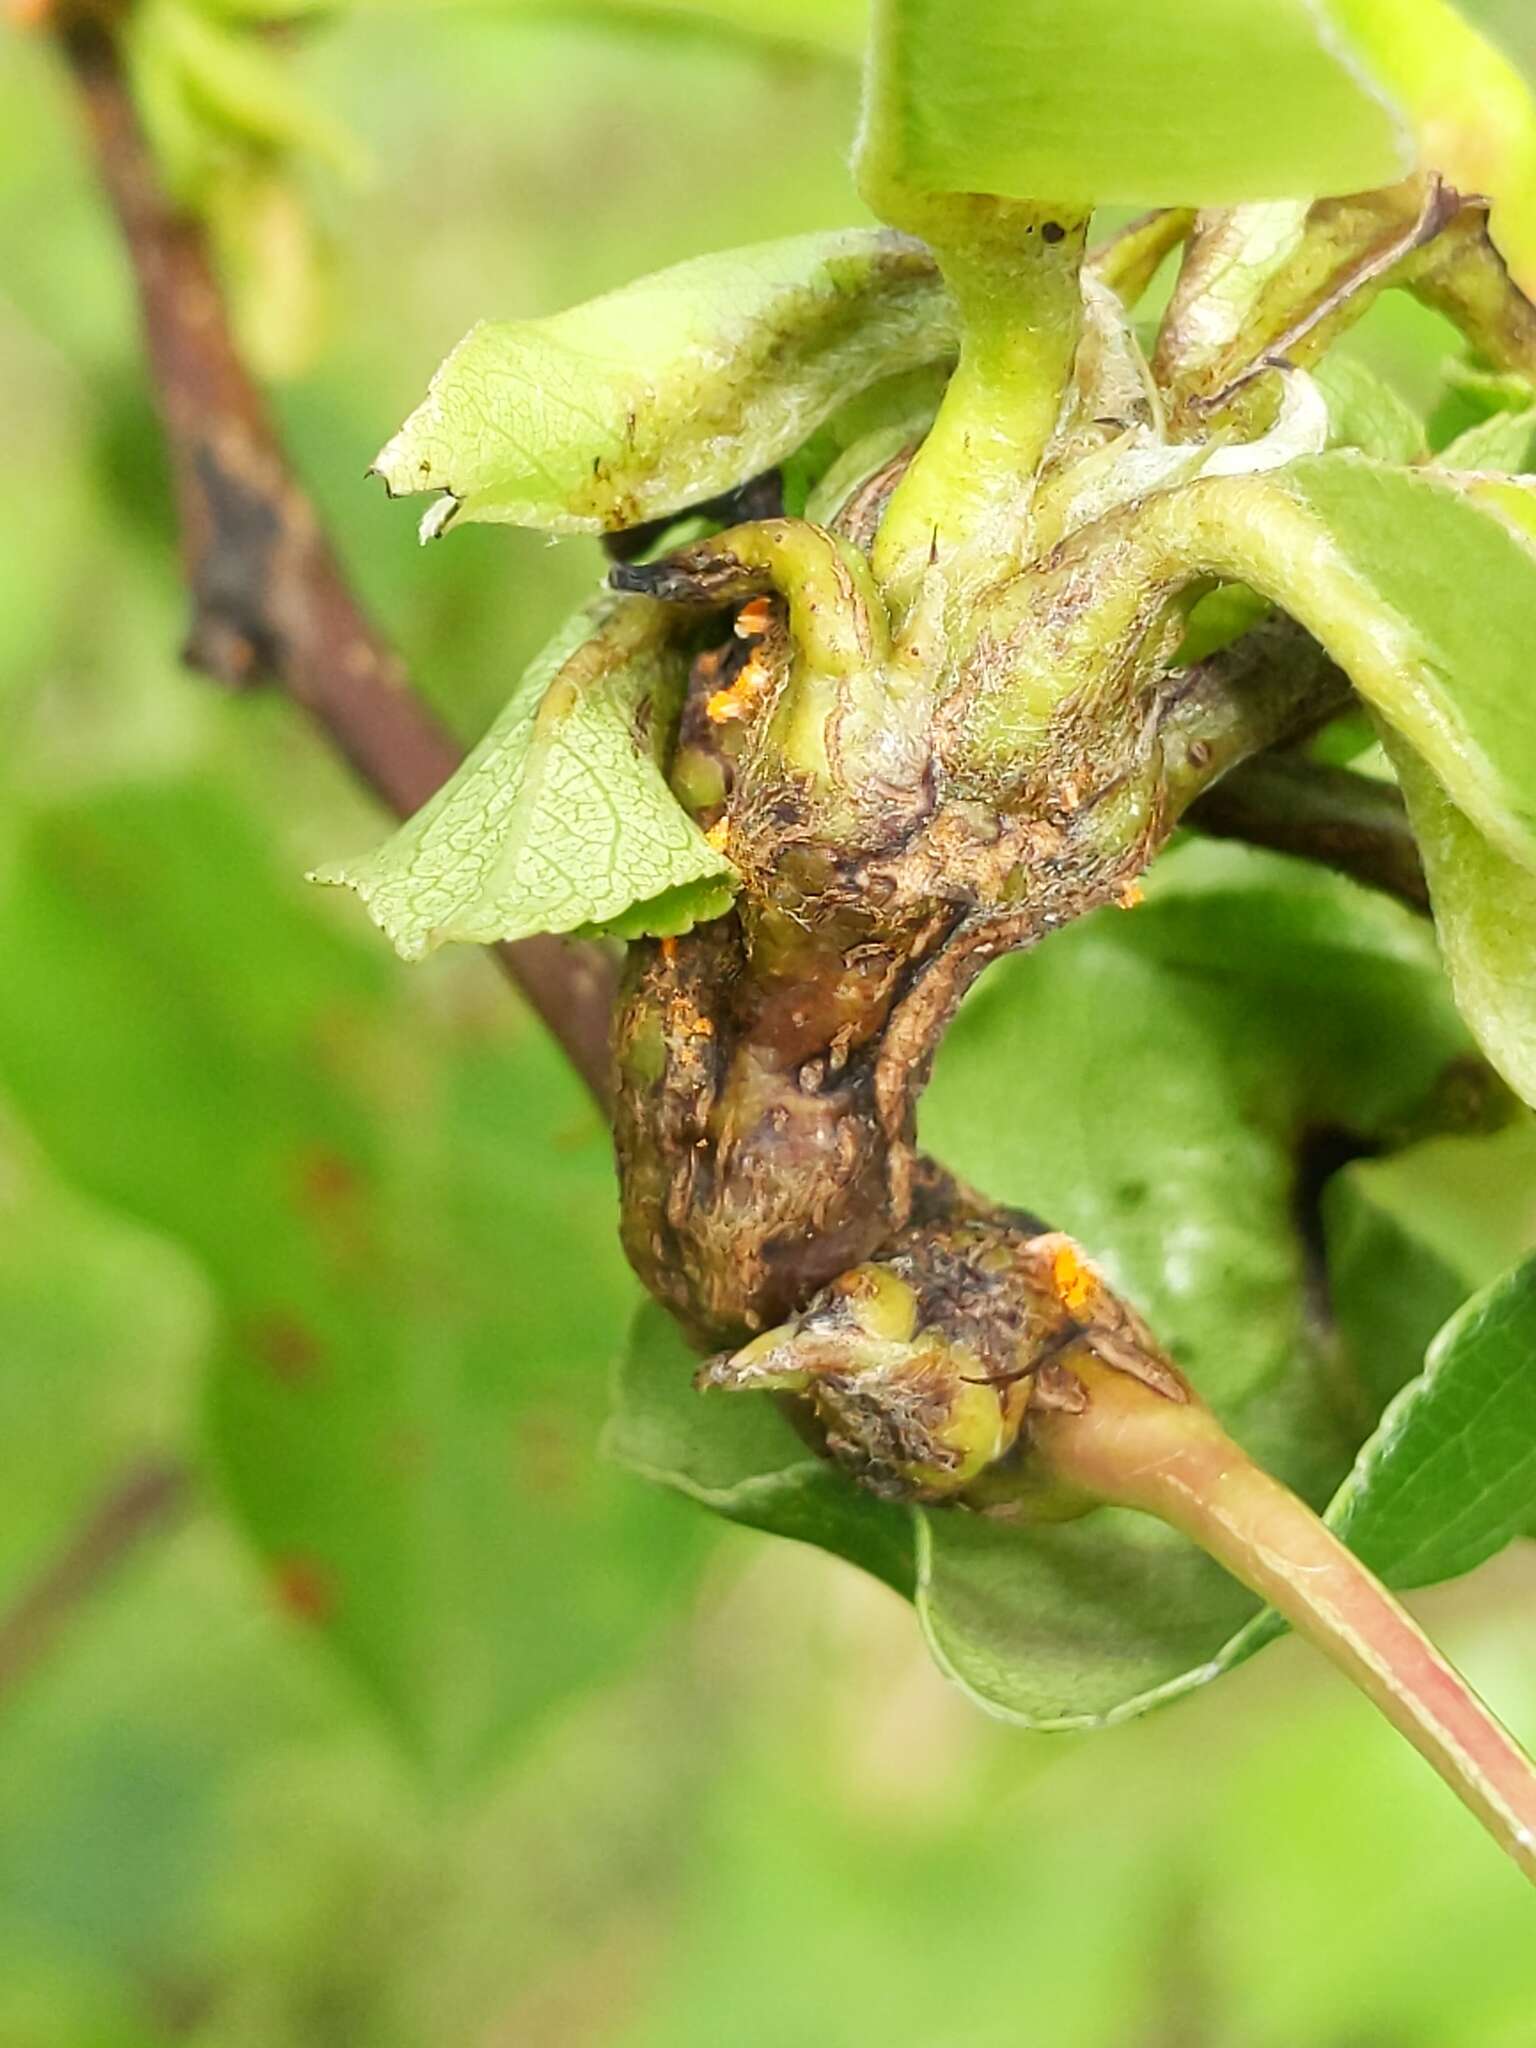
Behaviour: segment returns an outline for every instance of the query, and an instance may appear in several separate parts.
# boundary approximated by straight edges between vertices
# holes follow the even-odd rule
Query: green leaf
[[[1536,389],[1521,375],[1490,370],[1473,357],[1452,356],[1441,363],[1442,390],[1428,421],[1431,448],[1440,452],[1471,427],[1480,424],[1499,412],[1527,412],[1536,401]]]
[[[579,29],[589,37],[593,29],[616,31],[624,37],[621,49],[653,36],[675,46],[680,39],[717,41],[730,55],[745,50],[780,61],[812,59],[841,70],[851,69],[864,44],[866,0],[734,0],[594,0],[573,10],[569,0],[480,0],[493,18],[512,13],[543,15],[565,23],[575,12]],[[385,14],[399,8],[438,7],[443,0],[366,0]],[[270,0],[208,0],[225,8],[267,10]],[[281,0],[281,4],[299,9],[320,5],[322,0]]]
[[[1353,1164],[1331,1177],[1323,1188],[1319,1208],[1326,1249],[1327,1284],[1337,1346],[1340,1384],[1351,1393],[1352,1425],[1362,1437],[1368,1434],[1388,1402],[1420,1370],[1429,1342],[1487,1274],[1472,1270],[1444,1240],[1425,1194],[1426,1164],[1421,1147],[1417,1151]],[[1406,1203],[1398,1204],[1395,1180],[1405,1183]],[[1463,1147],[1482,1155],[1486,1147]]]
[[[1441,949],[1459,1009],[1491,1064],[1526,1102],[1536,1104],[1536,874],[1492,845],[1451,801],[1439,781],[1407,743],[1388,733],[1383,739],[1396,770],[1425,869]]]
[[[1493,231],[1515,274],[1528,288],[1536,274],[1536,99],[1509,60],[1444,0],[1143,0],[975,0],[959,21],[946,0],[876,0],[857,165],[861,184],[876,209],[905,217],[900,193],[992,193],[1016,199],[1220,205],[1342,193],[1393,183],[1419,163],[1441,171],[1457,186],[1494,197]],[[1263,120],[1253,120],[1255,92],[1262,92]]]
[[[376,467],[392,494],[432,489],[448,493],[422,522],[424,539],[459,518],[507,522],[563,533],[596,532],[633,525],[703,500],[775,464],[803,443],[835,408],[880,379],[954,353],[954,315],[923,245],[882,231],[852,230],[793,238],[687,262],[548,319],[479,325],[436,372],[427,398],[380,454]]]
[[[1470,1571],[1531,1525],[1536,1502],[1536,1258],[1528,1259],[1465,1303],[1433,1340],[1423,1370],[1389,1406],[1327,1514],[1331,1526],[1380,1575],[1400,1589],[1431,1584]]]
[[[576,614],[528,668],[503,713],[450,781],[371,857],[318,870],[314,880],[353,887],[404,958],[416,958],[446,941],[488,943],[542,933],[609,930],[626,937],[679,932],[727,908],[734,886],[731,870],[668,790],[661,766],[680,698],[687,660],[670,645],[672,626],[665,608],[645,600],[604,595]]]
[[[196,1375],[215,1339],[214,1303],[205,1276],[178,1245],[102,1203],[85,1199],[60,1179],[7,1111],[0,1119],[0,1404],[7,1463],[5,1515],[0,1524],[0,1594],[8,1603],[126,1472],[166,1459],[180,1442],[195,1398]]]
[[[761,38],[803,45],[810,49],[853,58],[863,47],[866,10],[861,0],[776,0],[766,8],[760,0],[621,0],[615,11],[643,15],[655,8]]]
[[[1505,473],[1529,472],[1536,468],[1536,407],[1515,411],[1499,410],[1467,429],[1441,449],[1436,459],[1439,466],[1452,470],[1490,470]]]
[[[1155,874],[1152,900],[1130,916],[1107,910],[990,972],[952,1026],[923,1106],[922,1139],[969,1183],[1047,1216],[1091,1247],[1251,1452],[1319,1506],[1331,1496],[1377,1409],[1376,1388],[1322,1348],[1306,1304],[1307,1259],[1293,1213],[1301,1142],[1315,1128],[1355,1131],[1366,1142],[1400,1128],[1464,1044],[1423,925],[1397,906],[1288,863],[1205,844],[1185,846]],[[991,1710],[1040,1727],[1113,1720],[1198,1681],[1254,1608],[1251,1598],[1210,1561],[1148,1518],[1106,1510],[1066,1526],[1028,1528],[943,1509],[916,1512],[919,1614],[941,1664]],[[667,1373],[635,1365],[623,1376],[616,1442],[635,1464],[764,1527],[784,1527],[762,1503],[805,1456],[779,1415],[739,1418],[754,1403],[689,1396],[682,1357]],[[861,1562],[867,1538],[831,1543]]]
[[[1529,687],[1529,634],[1536,611],[1536,555],[1487,510],[1438,480],[1341,455],[1299,462],[1285,482],[1323,522],[1341,568],[1358,582],[1375,618],[1368,630],[1379,647],[1387,641],[1393,675],[1376,682],[1358,663],[1346,663],[1362,692],[1427,760],[1462,807],[1515,859],[1536,861],[1536,701]],[[1407,639],[1390,645],[1397,630]]]
[[[1425,423],[1387,381],[1354,356],[1335,352],[1318,363],[1311,372],[1326,401],[1329,415],[1329,447],[1354,448],[1392,463],[1411,464],[1421,460],[1426,450]]]
[[[1418,138],[1420,158],[1462,191],[1481,193],[1495,200],[1490,229],[1517,280],[1527,292],[1536,289],[1536,104],[1529,85],[1503,51],[1477,30],[1449,0],[1324,0],[1325,14],[1380,88],[1407,115]]]
[[[1467,1573],[1531,1527],[1536,1488],[1536,1259],[1527,1259],[1462,1305],[1432,1341],[1423,1370],[1392,1400],[1326,1512],[1326,1521],[1390,1587],[1407,1590]],[[1245,1626],[1214,1658],[1211,1676],[1228,1670],[1283,1633],[1285,1624],[1267,1609]]]
[[[1303,1255],[1292,1220],[1297,1147],[1305,1130],[1330,1124],[1367,1134],[1391,1125],[1459,1043],[1420,931],[1392,907],[1312,876],[1262,885],[1266,865],[1217,861],[1190,847],[1169,864],[1161,886],[1174,891],[1127,917],[1112,911],[1056,937],[1036,956],[1004,964],[956,1021],[925,1105],[923,1136],[964,1179],[1046,1216],[1093,1248],[1252,1455],[1319,1505],[1348,1464],[1349,1406],[1331,1394],[1304,1304]],[[931,1516],[918,1601],[941,1661],[984,1702],[1013,1718],[1051,1727],[1119,1717],[1197,1680],[1252,1601],[1214,1566],[1143,1516],[1103,1512],[1063,1529],[1017,1530],[958,1516]]]
[[[1142,0],[973,0],[960,16],[946,0],[876,0],[857,164],[862,186],[878,206],[881,188],[897,185],[923,192],[986,192],[1014,198],[1159,204],[1221,204],[1354,190],[1394,182],[1413,164],[1413,139],[1402,112],[1364,71],[1320,7],[1303,0]]]
[[[379,1708],[406,1748],[445,1782],[480,1768],[559,1701],[631,1656],[689,1570],[700,1536],[667,1500],[609,1474],[593,1456],[612,1341],[635,1296],[617,1247],[609,1138],[543,1033],[498,997],[493,1024],[469,987],[455,1006],[394,969],[373,943],[344,934],[204,771],[196,781],[135,788],[47,814],[28,825],[0,887],[0,945],[28,965],[0,1009],[0,1077],[63,1172],[91,1199],[185,1249],[213,1286],[219,1312],[207,1399],[210,1448],[235,1520],[261,1557],[263,1587]],[[145,1283],[162,1268],[138,1253]]]

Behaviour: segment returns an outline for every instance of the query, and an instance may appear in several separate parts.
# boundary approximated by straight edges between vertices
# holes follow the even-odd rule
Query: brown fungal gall
[[[881,1498],[932,1503],[948,1501],[995,1510],[1010,1503],[1015,1489],[998,1486],[998,1476],[1028,1445],[1030,1415],[1080,1408],[1088,1398],[1072,1362],[1087,1355],[1180,1401],[1186,1390],[1141,1323],[1071,1240],[1058,1234],[1034,1235],[995,1220],[906,1232],[887,1256],[856,1267],[823,1289],[800,1315],[703,1367],[700,1388],[796,1396],[810,1404],[826,1453]]]

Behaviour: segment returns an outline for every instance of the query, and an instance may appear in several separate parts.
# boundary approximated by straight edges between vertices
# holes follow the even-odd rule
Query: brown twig
[[[1265,754],[1240,765],[1197,799],[1188,813],[1188,822],[1207,835],[1238,840],[1328,865],[1427,914],[1430,904],[1421,861],[1397,787],[1352,771],[1311,762],[1296,754]]]
[[[261,393],[241,359],[200,228],[172,206],[159,184],[110,32],[93,19],[63,21],[58,38],[80,96],[100,175],[133,265],[149,365],[168,444],[192,614],[184,657],[231,689],[274,681],[322,728],[367,785],[397,814],[408,815],[430,797],[459,764],[459,749],[407,684],[403,666],[362,610],[304,489],[292,472]],[[600,1102],[607,1098],[614,971],[606,954],[596,946],[536,937],[496,949],[505,968]]]
[[[185,1509],[190,1484],[184,1467],[167,1459],[149,1459],[131,1466],[92,1508],[56,1554],[0,1618],[0,1700],[9,1695],[45,1657],[61,1627],[82,1604],[105,1585],[143,1539],[166,1528]]]

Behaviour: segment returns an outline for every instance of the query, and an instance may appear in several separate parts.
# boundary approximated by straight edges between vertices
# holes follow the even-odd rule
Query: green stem
[[[1165,662],[1178,622],[1179,597],[1214,580],[1245,585],[1282,609],[1318,641],[1371,707],[1430,761],[1456,805],[1517,863],[1528,854],[1523,824],[1512,812],[1497,765],[1412,635],[1334,541],[1327,519],[1279,472],[1210,476],[1161,492],[1079,529],[1049,559],[1019,575],[1000,593],[974,609],[980,630],[1010,652],[974,692],[967,708],[966,746],[977,761],[1012,755],[1066,702],[1087,704],[1109,692],[1128,702],[1135,685]]]
[[[1090,253],[1085,267],[1120,298],[1127,308],[1132,308],[1145,292],[1167,256],[1187,239],[1196,222],[1196,209],[1168,207],[1140,216]]]
[[[775,593],[785,600],[791,634],[799,653],[820,673],[835,681],[857,675],[884,661],[890,649],[886,612],[861,553],[850,543],[805,520],[774,518],[734,526],[650,563],[616,563],[608,573],[612,587],[672,603],[715,609],[762,593]]]
[[[942,559],[951,579],[989,580],[1011,566],[1023,542],[1021,514],[1037,465],[1059,418],[1081,327],[1080,283],[1088,216],[1079,208],[964,195],[911,199],[900,223],[929,239],[960,313],[961,354],[932,429],[891,498],[872,555],[875,577],[897,614],[907,610],[930,560]]]
[[[1529,1878],[1536,1882],[1536,1769],[1531,1760],[1386,1589],[1301,1500],[1254,1464],[1200,1404],[1162,1396],[1136,1378],[1074,1356],[1070,1363],[1089,1393],[1081,1413],[1046,1412],[1032,1424],[1035,1445],[1062,1481],[1096,1500],[1149,1512],[1181,1531],[1275,1609],[1332,1661],[1418,1750]]]
[[[1486,206],[1468,205],[1442,236],[1428,246],[1406,279],[1409,288],[1421,301],[1453,322],[1467,341],[1498,369],[1516,372],[1536,382],[1536,308],[1514,282],[1488,234]]]
[[[1499,846],[1518,862],[1526,851],[1523,827],[1511,819],[1493,761],[1466,730],[1456,701],[1412,638],[1332,540],[1327,523],[1276,474],[1208,478],[1146,500],[1135,520],[1135,535],[1105,603],[1106,629],[1134,632],[1133,620],[1156,621],[1158,604],[1209,577],[1246,584],[1282,608],[1322,645],[1374,710],[1431,761],[1454,801]]]

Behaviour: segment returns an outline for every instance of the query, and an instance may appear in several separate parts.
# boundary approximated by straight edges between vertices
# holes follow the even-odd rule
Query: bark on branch
[[[267,406],[236,347],[226,306],[199,226],[175,209],[160,186],[110,32],[92,18],[62,21],[57,35],[81,101],[102,182],[121,230],[135,277],[150,374],[166,433],[192,614],[184,655],[188,662],[230,688],[276,683],[320,726],[366,784],[398,815],[408,815],[430,797],[459,764],[460,750],[408,685],[403,666],[359,605],[310,499],[286,458]],[[614,970],[600,947],[535,937],[497,949],[501,962],[599,1101],[607,1101]]]
[[[46,1657],[60,1631],[76,1611],[108,1583],[146,1539],[170,1529],[185,1508],[189,1496],[189,1475],[180,1464],[156,1457],[131,1465],[90,1509],[57,1552],[0,1617],[0,1701],[5,1701]]]
[[[1233,839],[1328,865],[1427,914],[1430,900],[1420,857],[1397,787],[1344,768],[1315,763],[1295,754],[1275,753],[1244,762],[1197,799],[1188,813],[1188,822],[1209,836]]]

